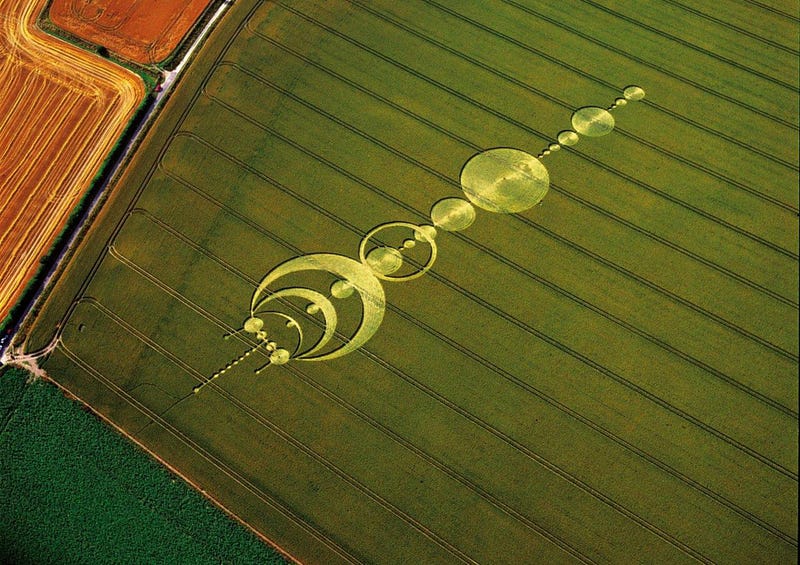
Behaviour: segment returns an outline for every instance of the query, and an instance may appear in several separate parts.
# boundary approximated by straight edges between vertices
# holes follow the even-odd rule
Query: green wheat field
[[[798,439],[798,12],[796,2],[665,0],[474,1],[236,1],[198,56],[23,338],[26,353],[47,352],[38,362],[47,374],[302,563],[475,563],[647,562],[792,563],[797,561]],[[570,126],[572,112],[586,106],[610,107],[631,84],[643,88],[647,97],[614,109],[615,130],[544,156],[551,188],[540,205],[513,215],[480,210],[468,230],[436,232],[436,259],[424,277],[384,285],[386,304],[382,325],[363,347],[336,359],[268,364],[269,351],[246,332],[235,333],[249,317],[254,290],[275,266],[304,254],[334,254],[356,259],[365,234],[388,222],[428,225],[435,202],[464,196],[459,180],[464,163],[486,149],[509,146],[536,156]],[[340,328],[330,343],[344,345],[360,322],[359,300],[341,298]],[[323,319],[296,299],[285,302],[320,336]],[[305,273],[295,283],[326,289],[334,275]],[[409,264],[421,268],[431,243],[422,239],[409,251]],[[274,315],[268,321],[283,344],[293,333]],[[375,238],[385,245],[404,245],[391,228]]]

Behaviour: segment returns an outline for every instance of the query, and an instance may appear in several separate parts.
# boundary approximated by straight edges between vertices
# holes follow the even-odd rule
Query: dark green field
[[[205,47],[25,336],[26,353],[57,345],[40,363],[49,375],[166,460],[290,554],[305,562],[659,562],[784,563],[797,561],[798,372],[798,5],[732,1],[711,7],[696,1],[571,0],[553,5],[513,0],[469,3],[446,0],[263,3],[243,0],[236,3]],[[384,282],[387,305],[382,325],[364,347],[337,359],[269,366],[263,345],[195,395],[191,390],[258,343],[246,333],[223,339],[247,320],[255,287],[275,265],[305,254],[328,253],[358,259],[359,244],[370,229],[388,222],[431,223],[431,207],[443,198],[463,196],[458,176],[469,158],[491,147],[511,147],[536,155],[569,126],[572,112],[584,106],[609,107],[628,85],[640,85],[648,96],[613,110],[617,128],[604,138],[588,138],[543,159],[552,183],[543,204],[515,215],[480,211],[470,229],[436,234],[437,259],[427,275],[406,283]],[[347,343],[361,319],[357,298],[342,299],[337,347]],[[292,283],[326,293],[335,276],[304,273]],[[304,314],[302,299],[283,303],[319,337],[322,317]],[[281,346],[294,335],[278,317],[266,317]],[[424,240],[406,253],[409,262],[425,263]],[[375,239],[396,247],[404,242],[398,228]]]
[[[191,488],[80,408],[78,404],[64,397],[56,388],[41,381],[25,382],[30,375],[18,369],[0,371],[0,557],[0,562],[17,565],[48,563],[244,563],[283,564],[284,560],[250,533],[221,513]]]

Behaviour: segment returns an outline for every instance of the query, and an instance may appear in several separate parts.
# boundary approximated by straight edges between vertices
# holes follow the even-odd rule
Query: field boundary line
[[[345,401],[326,388],[318,384],[297,368],[287,367],[304,381],[309,380],[308,384],[400,445],[412,452],[466,487],[521,524],[534,531],[550,542],[584,562],[593,562],[593,560],[518,510],[487,492],[481,487],[412,443]],[[112,257],[188,308],[196,312],[221,329],[229,332],[235,329],[222,321],[207,310],[168,285],[116,249],[110,248]],[[137,209],[162,229],[228,270],[230,274],[254,286],[257,282],[212,252],[203,247],[161,220],[144,208]],[[603,502],[603,495],[593,494],[594,489],[558,468],[557,474]],[[555,465],[543,459],[544,463],[534,458],[538,464],[553,472]],[[175,357],[160,345],[165,350],[158,353]],[[347,338],[337,330],[336,335],[341,338]],[[300,253],[289,244],[284,244],[288,248]],[[192,368],[192,376],[199,374]],[[651,526],[653,530],[661,531],[655,526]],[[133,333],[129,328],[125,327],[126,331]]]
[[[97,253],[94,260],[79,284],[74,296],[76,299],[84,294],[96,275],[104,259],[106,251],[122,228],[128,213],[136,207],[138,201],[152,177],[157,167],[157,163],[153,162],[145,175],[141,183],[134,192],[106,237],[104,246]],[[193,94],[182,110],[166,139],[170,139],[179,129],[190,113],[196,101],[200,98],[202,89],[214,73],[216,66],[223,60],[243,29],[246,29],[246,24],[261,6],[263,0],[259,1],[251,7],[244,18],[239,22],[219,51],[203,77],[200,86]],[[57,327],[61,327],[71,314],[73,307],[69,306],[64,312]],[[164,143],[159,150],[155,160],[160,160],[166,152],[168,144]],[[113,205],[110,201],[104,208],[109,209]],[[85,246],[87,242],[80,242]],[[121,177],[115,181],[120,182]]]
[[[482,488],[406,439],[385,427],[376,420],[343,400],[296,368],[290,367],[292,371],[311,386],[394,441],[463,485],[517,521],[538,533],[559,547],[586,562],[593,562],[592,560],[511,506],[488,493]],[[473,414],[448,400],[442,403],[437,394],[433,398],[461,416],[484,429],[540,466],[579,489],[693,558],[706,563],[712,562],[700,553],[605,494],[519,443]],[[208,311],[174,289],[116,250],[112,250],[113,257],[158,288],[227,332],[233,329]],[[240,271],[173,228],[147,213],[158,226],[225,268],[232,274],[252,284],[256,283]],[[132,335],[143,341],[144,335],[103,305],[97,304],[105,313]],[[161,346],[149,339],[145,343],[177,364],[178,358]],[[370,358],[397,375],[400,370],[374,354],[369,354]],[[181,360],[180,366],[195,377],[199,373]],[[237,400],[249,411],[254,411],[234,395],[226,392],[225,395]],[[412,379],[406,375],[403,380]]]
[[[230,331],[234,329],[203,308],[168,285],[127,257],[112,245],[109,249],[109,254],[119,262],[147,280],[156,287],[223,330]],[[235,267],[156,217],[145,208],[137,208],[131,212],[144,215],[163,230],[180,240],[211,260],[219,264],[232,275],[255,287],[257,281],[249,277]],[[91,301],[104,310],[106,315],[113,319],[127,331],[161,354],[180,366],[188,373],[196,378],[204,379],[196,370],[144,335],[112,311],[100,303],[97,299],[84,297],[80,301]],[[520,522],[529,528],[533,529],[561,548],[572,552],[586,562],[592,562],[589,558],[581,554],[564,542],[539,526],[531,527],[535,522]],[[297,252],[301,252],[285,243],[283,244]],[[514,519],[519,520],[518,516],[509,513]],[[484,498],[496,505],[489,497]],[[359,482],[354,477],[348,476],[354,481]],[[501,506],[497,507],[507,513]]]
[[[253,494],[261,501],[276,510],[301,529],[314,537],[344,560],[353,563],[362,562],[349,553],[323,532],[319,531],[319,526],[299,517],[273,494],[265,492],[229,466],[222,460],[201,446],[160,415],[153,411],[84,360],[61,341],[58,348],[71,360],[131,406],[177,439],[237,484]],[[85,301],[135,337],[163,355],[156,344],[150,344],[145,335],[132,332],[116,319],[114,314],[93,298],[85,297],[80,300]],[[202,493],[240,521],[274,547],[280,547],[249,524],[230,511],[214,497],[210,496],[184,473],[176,471],[176,473]],[[157,460],[165,461],[123,428],[105,416],[102,417],[116,429],[142,447],[149,453],[153,453]],[[164,356],[183,370],[188,370],[170,356]],[[99,413],[91,405],[87,404],[95,413]],[[170,465],[166,465],[171,469],[177,469]],[[292,556],[284,550],[285,555]],[[65,390],[70,390],[59,384]]]
[[[592,203],[557,185],[551,185],[555,190],[609,218],[672,248],[693,259],[767,295],[796,309],[799,305],[790,299],[724,267],[715,263],[652,232],[612,213]],[[462,144],[479,152],[484,149],[471,141],[395,103],[381,95],[339,74],[334,71],[303,56],[289,47],[275,41],[270,38],[262,37],[280,49],[298,58],[304,62],[341,81],[353,88],[379,101]],[[219,67],[230,66],[268,85],[273,84],[263,77],[236,64],[229,62],[223,62]],[[216,97],[203,91],[205,95],[212,99]],[[279,87],[282,92],[287,92]]]
[[[406,65],[349,37],[310,17],[282,4],[277,4],[282,7],[315,25],[369,53],[434,86],[522,130],[532,134],[542,139],[544,143],[551,141],[553,136],[545,134],[470,97],[417,71]],[[590,156],[576,149],[575,154],[600,168],[666,200],[691,211],[703,217],[721,225],[796,261],[800,256],[768,240],[686,202],[662,189],[657,188],[635,178],[628,174],[607,165],[600,160]],[[264,35],[248,27],[251,33],[266,38]]]
[[[761,519],[668,465],[633,445],[530,385],[454,341],[425,323],[389,304],[388,308],[397,315],[442,341],[447,345],[510,382],[524,391],[535,396],[601,434],[665,472],[672,475],[681,481],[743,517],[791,544],[796,545],[796,540]],[[457,411],[462,410],[450,401],[381,359],[374,354],[366,352],[368,357],[378,362],[420,390],[435,397],[438,401]],[[228,268],[227,263],[188,238],[178,233],[177,237],[245,281],[255,282],[232,266]],[[233,216],[239,218],[240,214],[221,203],[201,189],[182,179],[169,174],[176,181]],[[269,230],[251,221],[247,221],[259,232],[296,253],[302,253],[302,250],[284,242]],[[355,233],[360,233],[358,229],[326,211],[314,208]],[[303,203],[303,199],[279,183],[267,177],[263,180],[286,192]],[[166,225],[166,230],[173,233],[176,229]]]
[[[6,354],[32,311],[48,292],[52,281],[91,207],[92,194],[112,167],[110,160],[145,104],[146,86],[141,76],[46,33],[37,25],[37,15],[46,5],[46,1],[8,2],[9,12],[0,16],[6,37],[0,43],[3,70],[14,75],[4,84],[10,94],[5,101],[9,103],[0,127],[10,126],[9,135],[14,133],[14,115],[16,110],[31,111],[27,125],[21,129],[3,157],[35,149],[48,158],[20,159],[9,163],[2,176],[9,179],[7,197],[25,195],[17,202],[28,215],[28,223],[20,227],[21,213],[15,218],[7,217],[8,229],[16,228],[18,238],[4,236],[4,251],[16,256],[16,272],[4,280],[0,299],[4,329],[8,330],[0,342],[0,362],[7,358]],[[58,128],[47,130],[54,120],[64,126],[65,117],[73,124],[58,135]],[[41,98],[48,93],[57,96],[43,106]],[[45,108],[45,116],[30,109],[38,106]],[[38,191],[41,202],[31,208]],[[28,246],[19,247],[27,239]],[[29,135],[37,139],[24,140]]]
[[[454,233],[456,237],[491,256],[529,278],[536,281],[586,307],[597,313],[706,371],[733,386],[757,398],[763,402],[797,419],[798,414],[791,409],[720,371],[695,358],[691,355],[642,329],[594,305],[541,276],[498,254],[479,242],[459,233]],[[541,232],[552,239],[633,280],[690,308],[724,326],[732,325],[739,327],[716,314],[709,313],[706,309],[676,295],[645,277],[637,274],[530,220],[522,215],[515,218],[533,229]],[[251,75],[265,85],[276,90],[329,120],[358,135],[442,181],[460,190],[460,185],[446,175],[364,132],[333,115],[264,79]],[[212,94],[206,93],[207,97],[231,111],[239,113],[240,111]],[[293,142],[259,122],[254,120],[261,128],[285,142]],[[424,217],[422,213],[407,205],[408,210]],[[311,157],[316,158],[315,154],[306,149],[300,149]],[[567,192],[556,185],[552,185],[560,192]],[[169,170],[163,169],[169,176]]]
[[[284,430],[280,426],[258,413],[232,394],[215,384],[209,384],[232,405],[236,407],[286,443],[327,469],[346,483],[371,499],[387,511],[403,521],[461,561],[478,565],[474,560],[412,516],[387,500],[316,451]],[[84,297],[82,301],[88,301],[103,314],[146,345],[177,365],[200,382],[204,382],[206,378],[198,371],[149,338],[94,298]],[[169,287],[154,277],[156,286],[168,294]],[[244,479],[253,489],[263,492],[248,481]],[[217,323],[223,329],[230,329],[224,324]],[[62,342],[61,347],[67,349],[66,345]],[[239,473],[225,466],[237,475]],[[346,550],[337,544],[342,551]],[[333,542],[332,538],[325,537]]]
[[[262,2],[258,2],[249,9],[247,16],[240,21],[227,39],[204,76],[203,83],[207,81],[213,73],[216,64],[223,59],[249,20],[261,6]],[[78,297],[84,294],[96,275],[105,257],[105,247],[98,253],[78,287],[75,296]],[[255,533],[270,545],[276,548],[296,562],[297,560],[273,541],[237,515],[226,508],[215,498],[206,493],[205,496]],[[155,458],[167,467],[196,487],[185,475],[169,464],[154,452],[132,437],[109,418],[101,415],[110,424],[143,448]],[[176,125],[172,129],[172,133],[178,130],[189,114],[200,94],[199,89],[183,108],[181,113],[176,121]],[[147,174],[145,179],[132,196],[127,208],[133,207],[143,192],[147,182],[152,177],[154,166]],[[75,306],[75,300],[63,313],[56,327],[62,327],[64,322],[71,316]],[[124,217],[115,223],[106,241],[111,242],[117,233],[121,230],[124,221]],[[94,375],[94,369],[79,362],[80,366]],[[343,556],[343,560],[358,564],[358,559]],[[62,389],[69,392],[67,388],[49,377],[47,378]],[[163,155],[165,148],[161,148],[159,155]],[[100,414],[94,408],[89,406],[95,413]],[[336,554],[342,554],[338,550],[333,550]],[[176,435],[182,441],[189,446],[180,436]],[[282,513],[286,512],[282,509],[277,508]],[[49,280],[46,284],[53,284]],[[293,518],[286,516],[290,521]],[[174,434],[173,430],[167,430]],[[248,486],[242,485],[249,490]],[[255,493],[257,497],[260,493]]]

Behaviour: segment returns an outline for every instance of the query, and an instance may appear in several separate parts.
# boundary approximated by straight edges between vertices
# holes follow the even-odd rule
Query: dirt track
[[[105,47],[122,58],[145,64],[160,62],[168,57],[212,0],[188,0],[184,2],[157,0],[136,0],[129,2],[118,0],[55,0],[50,9],[50,18],[59,27],[85,40]]]
[[[29,279],[37,270],[39,261],[63,226],[71,211],[87,188],[144,96],[145,88],[139,77],[98,57],[45,34],[35,27],[35,21],[46,0],[0,0],[0,140],[0,320],[6,315]]]

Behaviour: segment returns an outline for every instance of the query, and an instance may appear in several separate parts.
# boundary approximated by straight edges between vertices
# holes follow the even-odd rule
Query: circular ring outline
[[[404,282],[416,279],[427,273],[431,268],[437,256],[437,248],[434,238],[430,237],[425,231],[419,229],[418,225],[402,221],[396,221],[379,225],[367,233],[362,240],[359,247],[359,258],[363,264],[369,268],[366,259],[366,248],[369,241],[373,236],[382,230],[394,227],[404,227],[412,229],[416,234],[420,234],[424,240],[428,242],[431,247],[431,253],[429,258],[425,265],[417,271],[408,275],[398,276],[385,275],[372,271],[375,277],[391,282]]]

